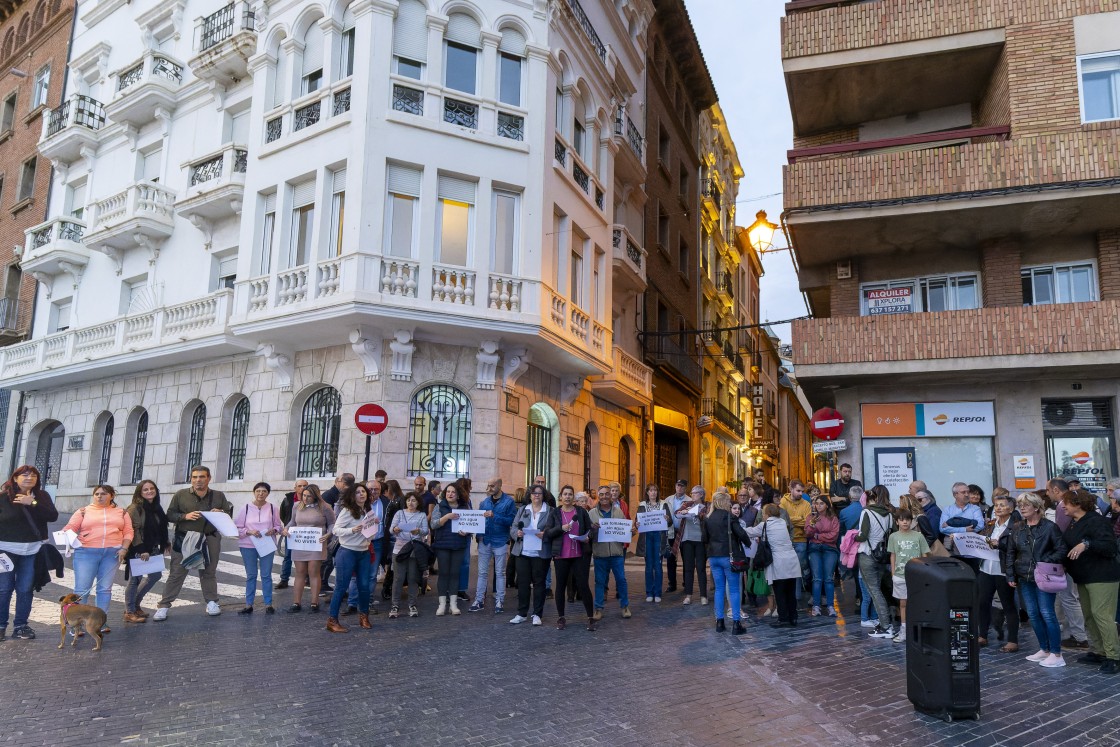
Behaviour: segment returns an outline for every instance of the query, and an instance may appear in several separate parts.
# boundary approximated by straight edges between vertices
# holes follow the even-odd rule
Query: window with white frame
[[[72,300],[69,298],[54,301],[51,306],[48,322],[48,332],[51,333],[63,332],[69,329],[71,324],[72,306]]]
[[[157,149],[144,153],[139,154],[137,166],[137,176],[138,180],[144,180],[156,183],[160,182],[163,154],[162,149]]]
[[[148,290],[148,279],[145,275],[122,281],[121,293],[120,314],[125,315],[147,311],[151,305]]]
[[[312,23],[305,33],[304,38],[304,48],[302,58],[301,88],[300,93],[304,95],[316,91],[321,87],[323,78],[323,32],[317,23]]]
[[[564,124],[566,120],[565,115],[565,99],[562,87],[558,86],[555,92],[555,118],[554,125],[556,133],[562,136],[564,135]]]
[[[606,316],[607,310],[605,303],[605,291],[603,279],[605,272],[605,252],[598,246],[594,246],[594,257],[591,292],[591,307],[589,311],[593,319],[599,319]]]
[[[237,258],[235,253],[234,255],[220,257],[216,255],[213,259],[213,265],[214,279],[211,284],[211,292],[226,289],[231,289],[235,287],[237,276]]]
[[[295,267],[307,264],[312,256],[313,235],[315,212],[315,184],[314,179],[292,185],[292,205],[290,247],[288,259],[288,267]]]
[[[78,220],[83,218],[86,199],[86,186],[87,182],[84,178],[82,181],[67,186],[66,191],[66,212],[72,217]]]
[[[267,275],[270,271],[272,254],[274,243],[276,219],[276,200],[277,196],[275,192],[263,196],[263,217],[261,229],[261,237],[258,256],[257,275]]]
[[[498,61],[499,73],[499,101],[510,106],[521,106],[522,92],[522,65],[526,41],[524,35],[514,29],[507,28],[502,31],[502,37],[499,47],[499,57]]]
[[[1080,86],[1082,105],[1082,121],[1089,122],[1120,119],[1120,51],[1105,54],[1086,56],[1078,59],[1080,74]]]
[[[448,88],[473,95],[477,93],[477,77],[479,50],[481,43],[481,28],[475,19],[463,13],[452,13],[449,17],[445,38],[445,67],[444,84]]]
[[[32,95],[31,108],[33,110],[48,103],[50,80],[50,64],[43,67],[36,73]]]
[[[354,71],[355,41],[356,37],[355,24],[355,19],[351,6],[346,9],[343,18],[343,29],[340,36],[339,65],[338,78],[343,79],[352,75]]]
[[[346,168],[341,168],[332,173],[331,220],[329,256],[334,257],[341,256],[343,249],[343,235],[346,193],[345,189],[346,179]]]
[[[475,203],[476,183],[447,176],[440,176],[438,189],[440,230],[439,253],[439,261],[446,264],[461,266],[466,266],[470,257],[472,212]]]
[[[495,272],[509,275],[514,272],[514,261],[517,251],[519,224],[519,212],[520,194],[503,190],[494,190],[493,222],[493,243],[492,268]]]
[[[861,285],[861,315],[874,315],[928,311],[933,312],[980,308],[979,276],[974,273],[949,275],[902,279]]]
[[[422,178],[422,171],[397,164],[389,164],[387,170],[387,188],[385,246],[384,251],[387,256],[409,258],[415,256],[417,233],[416,229]]]
[[[1096,270],[1095,262],[1078,263],[1060,264],[1022,268],[1021,274],[1024,305],[1040,305],[1058,303],[1098,301]]]
[[[394,22],[393,52],[394,56],[394,73],[418,80],[422,78],[423,66],[426,62],[427,46],[427,10],[419,0],[399,0],[399,4]]]
[[[583,308],[585,303],[584,290],[584,262],[589,241],[581,232],[573,230],[571,248],[568,278],[569,282],[569,298],[576,307]]]

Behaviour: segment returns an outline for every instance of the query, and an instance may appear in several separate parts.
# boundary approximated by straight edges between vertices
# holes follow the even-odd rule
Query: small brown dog
[[[95,641],[94,651],[101,651],[103,639],[101,631],[107,620],[106,613],[96,606],[78,604],[80,597],[76,594],[71,593],[60,598],[61,610],[60,620],[61,628],[61,635],[59,649],[63,648],[67,631],[73,632],[74,638],[70,646],[76,646],[79,628],[83,628]]]

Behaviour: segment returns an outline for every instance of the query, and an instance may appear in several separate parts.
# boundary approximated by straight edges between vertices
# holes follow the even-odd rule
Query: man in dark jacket
[[[863,487],[862,483],[858,480],[852,478],[852,467],[849,463],[840,464],[839,473],[839,478],[832,481],[830,487],[830,496],[835,499],[842,501],[846,504],[849,500],[850,491],[852,487]],[[834,509],[836,506],[836,501],[834,501]]]
[[[281,502],[279,511],[281,523],[285,526],[290,522],[294,505],[303,490],[309,484],[307,480],[301,478],[296,480],[293,487],[293,491],[287,493]],[[286,550],[282,565],[279,582],[275,588],[280,589],[287,588],[292,570],[292,563],[291,550]]]

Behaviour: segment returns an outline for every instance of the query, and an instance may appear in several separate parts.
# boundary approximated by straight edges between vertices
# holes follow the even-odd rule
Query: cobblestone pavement
[[[434,595],[421,596],[420,618],[389,620],[384,602],[371,630],[339,635],[323,631],[327,612],[294,614],[285,612],[292,590],[276,592],[277,615],[266,616],[259,598],[253,616],[239,616],[240,596],[224,596],[222,616],[205,616],[195,581],[166,622],[125,626],[115,598],[104,651],[95,655],[86,639],[57,651],[57,598],[69,588],[54,584],[39,595],[34,616],[39,640],[0,643],[0,698],[5,705],[0,745],[172,745],[739,745],[1120,745],[1120,677],[1107,677],[1072,660],[1066,669],[1047,670],[1022,661],[1032,639],[1026,631],[1021,655],[1002,655],[990,647],[982,652],[983,720],[946,723],[915,713],[906,699],[903,646],[866,637],[856,619],[804,619],[794,632],[777,631],[755,620],[742,637],[714,633],[712,606],[682,606],[680,592],[667,595],[660,606],[643,602],[640,559],[627,564],[634,618],[623,621],[613,598],[597,633],[584,631],[581,606],[565,631],[555,630],[555,607],[548,601],[544,627],[508,625],[516,604],[509,597],[503,616],[486,611],[436,619]],[[239,555],[228,541],[218,576],[224,592],[244,588]]]

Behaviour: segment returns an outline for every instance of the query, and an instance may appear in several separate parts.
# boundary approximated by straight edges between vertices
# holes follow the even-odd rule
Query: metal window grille
[[[266,122],[266,133],[265,142],[269,143],[279,139],[282,134],[283,124],[282,117],[276,117]]]
[[[300,108],[295,111],[293,121],[293,131],[297,131],[313,125],[320,121],[321,107],[321,102],[317,101]]]
[[[97,484],[104,484],[108,483],[110,457],[114,430],[114,419],[111,415],[103,427],[101,446],[101,451],[99,469],[97,480]]]
[[[531,486],[536,475],[544,475],[546,485],[552,485],[551,476],[552,430],[549,426],[528,422],[527,427],[527,449],[526,484]]]
[[[191,469],[202,462],[203,443],[206,419],[206,408],[204,404],[198,404],[192,416],[191,424],[183,482],[189,482]]]
[[[42,480],[42,485],[57,485],[60,471],[65,433],[65,429],[61,423],[55,423],[40,434],[36,450],[35,466],[39,470]]]
[[[139,416],[136,428],[136,434],[133,453],[132,465],[131,484],[136,484],[142,479],[143,475],[147,436],[148,434],[148,415],[146,411]]]
[[[297,477],[330,477],[336,472],[340,429],[341,398],[337,390],[328,386],[315,391],[303,406],[298,454]]]
[[[497,134],[502,137],[519,141],[524,141],[524,129],[525,121],[523,117],[502,112],[498,112]]]
[[[228,480],[243,480],[250,411],[250,406],[248,398],[243,398],[238,403],[233,412],[229,456]]]
[[[591,449],[592,433],[590,427],[586,426],[584,432],[583,455],[583,486],[587,489],[592,488],[592,447]]]
[[[444,113],[443,118],[445,122],[477,130],[478,124],[479,107],[474,104],[450,98],[444,98]]]
[[[631,455],[629,443],[624,439],[619,442],[619,452],[618,481],[622,487],[624,497],[628,495],[628,490],[630,486],[631,462]]]
[[[452,386],[437,384],[426,387],[415,394],[410,404],[410,417],[408,455],[409,461],[408,476],[423,475],[439,479],[455,479],[469,476],[472,404],[463,392]]]
[[[8,420],[8,413],[10,405],[10,398],[11,390],[7,389],[0,389],[0,451],[4,448],[5,442],[5,438]],[[14,309],[15,305],[13,302],[12,306]]]
[[[394,85],[393,90],[393,109],[399,111],[421,116],[423,115],[424,94],[423,91],[399,85]]]

